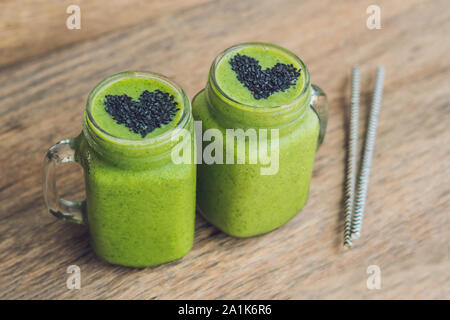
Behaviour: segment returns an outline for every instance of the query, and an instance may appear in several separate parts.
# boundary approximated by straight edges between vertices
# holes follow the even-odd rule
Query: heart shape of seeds
[[[237,78],[244,86],[250,90],[254,98],[258,100],[262,98],[266,99],[275,92],[284,91],[286,90],[295,84],[300,75],[300,69],[295,68],[292,63],[290,65],[279,63],[275,64],[272,68],[268,68],[263,70],[259,63],[255,58],[237,53],[236,55],[231,58],[229,62],[231,65],[233,71],[237,74]]]
[[[105,109],[118,124],[123,124],[132,132],[139,134],[144,138],[147,134],[160,127],[170,122],[178,111],[177,104],[173,95],[157,89],[157,90],[150,92],[146,90],[142,92],[137,102],[127,95],[106,95],[104,103]]]

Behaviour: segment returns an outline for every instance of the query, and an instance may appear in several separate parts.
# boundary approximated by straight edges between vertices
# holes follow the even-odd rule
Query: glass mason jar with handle
[[[186,254],[192,247],[194,236],[196,180],[195,147],[192,113],[189,100],[182,89],[176,84],[161,75],[147,72],[124,72],[107,78],[97,85],[89,95],[83,121],[83,129],[79,137],[61,141],[50,148],[44,160],[43,185],[44,196],[49,212],[61,219],[80,224],[86,224],[89,228],[92,247],[99,257],[110,263],[135,267],[153,266],[180,258]],[[107,122],[95,113],[101,114],[104,110],[94,110],[95,102],[104,92],[113,88],[118,93],[139,92],[148,85],[156,86],[171,93],[178,102],[178,115],[174,122],[156,130],[144,138],[127,138],[119,137],[100,125]],[[59,198],[55,181],[55,168],[64,162],[78,162],[84,170],[86,191],[86,201],[78,203]],[[192,158],[184,163],[177,164],[173,162],[171,153],[175,146],[180,144],[190,150]],[[188,139],[180,139],[188,133]],[[124,125],[120,130],[127,131]]]
[[[304,206],[307,200],[315,155],[324,138],[328,115],[326,94],[318,87],[311,85],[308,70],[302,61],[290,51],[274,45],[265,43],[244,43],[230,48],[221,53],[212,63],[207,80],[206,88],[197,94],[193,100],[193,109],[194,119],[201,122],[201,128],[197,133],[197,158],[204,158],[198,168],[197,191],[197,206],[201,214],[210,222],[229,235],[240,237],[251,237],[269,232],[281,226],[297,214]],[[266,98],[252,96],[252,92],[237,78],[237,74],[231,65],[231,61],[238,54],[256,59],[261,65],[251,72],[268,72],[263,76],[270,77],[269,69],[278,63],[295,66],[300,74],[296,84],[288,89],[282,90]],[[204,161],[211,149],[203,142],[204,146],[199,145],[199,137],[203,134],[203,140],[210,140],[209,129],[218,129],[226,141],[221,152],[225,155],[239,150],[237,139],[230,141],[228,134],[231,130],[244,132],[245,145],[240,159],[236,158],[234,164],[227,161]],[[257,162],[251,160],[250,150],[256,151],[256,155],[264,154],[264,148],[272,149],[267,153],[274,156],[271,165],[259,158]],[[226,144],[234,143],[234,149],[227,149]]]

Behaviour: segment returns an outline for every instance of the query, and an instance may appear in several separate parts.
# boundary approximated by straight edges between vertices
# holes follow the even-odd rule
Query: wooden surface
[[[91,299],[118,298],[156,299],[179,298],[290,298],[395,298],[450,298],[450,187],[449,183],[450,169],[450,12],[447,0],[425,1],[272,1],[130,1],[128,6],[120,1],[7,1],[0,5],[0,298]],[[133,269],[105,264],[95,257],[89,246],[87,228],[58,221],[46,212],[42,196],[41,181],[42,160],[48,147],[59,140],[77,135],[81,128],[82,113],[89,90],[104,77],[124,70],[141,69],[162,73],[180,83],[191,97],[204,86],[211,61],[221,51],[231,45],[250,40],[273,42],[296,52],[307,64],[313,81],[327,91],[330,106],[327,136],[317,155],[309,200],[303,211],[281,229],[264,236],[242,240],[227,237],[198,216],[194,248],[183,260],[154,268]],[[342,207],[345,160],[346,114],[348,110],[350,69],[355,64],[362,66],[361,138],[364,131],[376,65],[384,64],[387,71],[384,96],[362,237],[350,252],[342,249],[343,227]],[[82,199],[84,191],[80,167],[68,165],[58,171],[60,190],[69,199]],[[67,30],[65,8],[72,3],[80,4],[82,15],[81,30]],[[381,31],[366,28],[366,6],[375,3],[381,6]],[[81,290],[66,289],[66,267],[77,264],[81,269]],[[366,289],[367,268],[377,264],[381,270],[382,287],[379,291]]]

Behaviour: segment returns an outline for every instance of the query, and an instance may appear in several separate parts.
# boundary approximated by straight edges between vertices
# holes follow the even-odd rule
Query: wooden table
[[[392,1],[272,1],[209,1],[50,1],[4,0],[0,7],[0,299],[69,299],[274,298],[278,299],[327,298],[395,298],[450,298],[450,163],[450,12],[447,1],[398,0]],[[181,84],[190,97],[204,87],[208,69],[214,57],[230,45],[250,40],[274,42],[297,53],[307,64],[313,81],[327,92],[330,106],[327,136],[317,155],[309,200],[302,212],[280,229],[264,236],[242,240],[227,237],[198,216],[194,248],[183,260],[154,268],[134,269],[109,265],[96,258],[89,246],[87,228],[59,221],[46,212],[41,189],[42,162],[47,148],[58,140],[75,136],[80,132],[83,108],[89,91],[104,77],[124,70],[143,69],[163,73]],[[362,66],[361,138],[364,134],[376,65],[385,64],[387,75],[362,238],[348,252],[342,248],[343,230],[342,211],[350,69],[355,64]],[[72,199],[82,199],[84,191],[81,169],[76,165],[67,165],[58,171],[61,194]],[[80,4],[82,17],[81,30],[68,30],[65,25],[67,5]],[[381,6],[381,30],[368,30],[366,7],[375,3]],[[67,269],[72,264],[81,268],[81,290],[66,289]],[[366,285],[369,265],[378,265],[381,271],[381,290],[369,290]]]

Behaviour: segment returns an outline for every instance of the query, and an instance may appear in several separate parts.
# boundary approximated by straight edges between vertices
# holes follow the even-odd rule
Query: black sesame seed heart
[[[118,124],[123,124],[131,131],[141,135],[144,138],[147,134],[160,127],[170,122],[176,114],[178,110],[177,105],[178,103],[174,101],[175,97],[158,89],[152,92],[145,90],[141,94],[137,102],[127,95],[106,95],[104,103],[105,109]]]
[[[272,68],[268,68],[263,70],[259,63],[255,58],[237,53],[236,55],[231,58],[229,62],[231,65],[233,71],[237,74],[237,78],[244,86],[248,88],[256,100],[263,98],[266,99],[275,92],[284,91],[295,84],[300,75],[300,69],[295,68],[292,63],[290,65],[279,63],[275,64]]]

